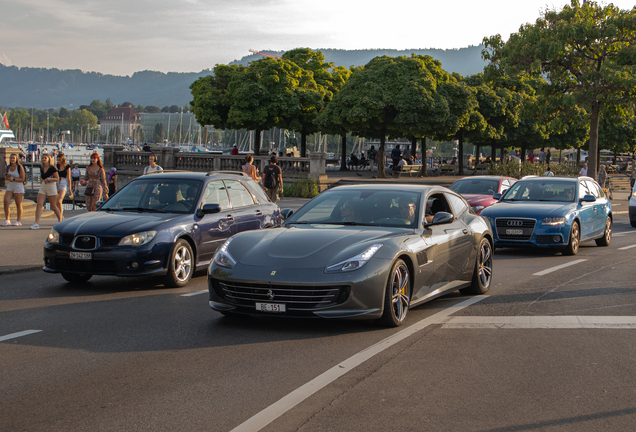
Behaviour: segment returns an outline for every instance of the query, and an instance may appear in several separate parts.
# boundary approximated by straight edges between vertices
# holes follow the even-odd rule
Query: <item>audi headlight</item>
[[[59,242],[59,234],[55,229],[51,229],[51,231],[48,236],[46,240],[50,243],[58,244]]]
[[[565,217],[553,217],[551,218],[544,218],[542,222],[542,225],[551,225],[549,226],[563,225],[566,221]]]
[[[218,265],[218,266],[226,268],[232,268],[236,265],[236,261],[231,255],[228,250],[229,245],[233,239],[233,237],[231,237],[220,247],[217,250],[212,261]]]
[[[156,236],[157,232],[153,230],[149,231],[141,232],[129,235],[122,238],[119,243],[119,246],[140,246],[148,243]]]
[[[364,266],[377,252],[383,245],[381,244],[375,244],[369,248],[362,253],[351,258],[333,265],[327,267],[325,270],[326,273],[331,273],[335,272],[344,271],[342,272],[354,271]]]

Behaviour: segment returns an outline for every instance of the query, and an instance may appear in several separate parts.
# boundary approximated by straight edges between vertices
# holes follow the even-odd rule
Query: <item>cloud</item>
[[[0,64],[2,64],[6,66],[10,66],[14,64],[13,63],[4,53],[0,53]]]

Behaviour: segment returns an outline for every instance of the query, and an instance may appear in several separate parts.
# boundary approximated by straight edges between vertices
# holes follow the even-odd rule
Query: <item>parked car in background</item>
[[[450,189],[463,196],[472,207],[476,214],[480,214],[483,210],[498,201],[492,197],[497,193],[502,194],[512,186],[518,180],[512,177],[490,176],[471,176],[458,180],[450,186]]]
[[[398,185],[361,185],[337,187],[324,192],[306,204],[293,215],[289,209],[282,210],[283,216],[287,218],[281,227],[242,233],[232,237],[216,252],[207,274],[211,308],[224,314],[247,314],[329,318],[378,319],[386,326],[400,326],[411,307],[458,289],[467,294],[482,294],[488,291],[492,278],[492,232],[484,219],[476,215],[465,200],[447,188],[432,186]]]
[[[69,282],[86,282],[94,275],[137,276],[162,275],[166,286],[174,287],[185,286],[195,270],[208,265],[218,246],[236,233],[280,225],[281,220],[279,206],[270,202],[260,186],[242,172],[213,172],[207,173],[181,172],[161,172],[139,177],[125,185],[95,212],[85,214],[57,223],[49,234],[44,249],[44,272],[59,273]]]
[[[500,198],[498,202],[482,211],[481,215],[489,220],[494,236],[494,247],[523,247],[530,246],[562,249],[564,255],[575,255],[578,251],[581,242],[593,240],[600,246],[608,246],[611,242],[613,218],[611,203],[595,180],[589,177],[568,178],[562,177],[533,177],[519,180],[501,197],[498,193],[494,198]]]

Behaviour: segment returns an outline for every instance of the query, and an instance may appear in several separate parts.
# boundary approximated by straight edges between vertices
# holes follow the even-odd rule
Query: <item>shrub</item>
[[[283,183],[283,195],[286,197],[311,198],[316,197],[319,193],[319,189],[318,184],[315,180],[311,180],[305,177],[298,180],[294,182],[288,181]]]
[[[525,176],[532,175],[542,176],[547,170],[547,164],[543,163],[538,163],[532,164],[528,162],[524,162],[520,163],[516,161],[511,161],[509,162],[496,164],[492,164],[488,171],[490,175],[507,176],[517,178],[521,178]],[[578,176],[578,169],[566,164],[551,163],[550,167],[555,176]]]

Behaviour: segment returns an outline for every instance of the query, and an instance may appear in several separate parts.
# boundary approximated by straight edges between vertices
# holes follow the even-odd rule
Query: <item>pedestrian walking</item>
[[[546,159],[546,155],[544,151],[544,148],[541,148],[540,152],[538,154],[539,163],[545,163]]]
[[[264,168],[263,175],[263,185],[269,198],[272,202],[276,203],[278,199],[278,192],[282,196],[283,189],[282,174],[281,168],[277,165],[278,159],[276,155],[270,157],[270,163]]]
[[[108,196],[112,196],[118,189],[117,182],[117,172],[116,174],[117,169],[114,167],[112,167],[109,174],[108,179]]]
[[[375,168],[376,155],[376,151],[374,145],[372,145],[370,149],[367,152],[367,157],[369,161],[370,171],[373,171]]]
[[[71,170],[71,176],[72,180],[71,185],[71,190],[75,193],[73,194],[78,194],[79,192],[79,185],[81,173],[78,164],[74,164],[72,169]]]
[[[1,226],[10,226],[10,205],[12,200],[15,201],[17,212],[17,217],[16,222],[13,223],[14,226],[21,226],[22,211],[22,203],[25,191],[24,184],[26,177],[26,172],[24,168],[19,162],[17,155],[11,153],[5,175],[6,189],[4,197],[4,207],[5,221]]]
[[[246,163],[245,163],[242,168],[244,172],[250,176],[254,181],[258,183],[261,181],[261,177],[258,174],[258,168],[253,165],[253,159],[254,161],[253,155],[249,154],[248,154],[245,159],[246,159]]]
[[[151,153],[148,158],[149,162],[149,165],[145,167],[143,173],[144,175],[157,171],[163,171],[163,168],[156,163],[156,157],[155,155]]]
[[[63,219],[63,200],[66,194],[69,187],[69,183],[68,181],[71,177],[71,169],[69,165],[67,165],[65,155],[62,153],[58,153],[57,158],[57,162],[56,167],[58,171],[59,180],[57,183],[57,188],[58,194],[57,199],[58,207],[60,214],[60,218]],[[68,193],[70,199],[73,199],[73,193],[71,189]]]
[[[598,176],[598,182],[601,187],[601,188],[605,188],[606,181],[607,177],[607,173],[605,167],[605,165],[601,164],[599,168]]]
[[[52,160],[49,154],[45,153],[41,153],[40,176],[40,186],[37,197],[37,202],[35,219],[35,223],[29,228],[35,230],[40,229],[39,224],[46,199],[48,198],[51,210],[54,212],[59,221],[61,221],[61,215],[58,206],[57,197],[58,193],[56,184],[59,179],[57,168],[52,164]]]
[[[100,157],[97,153],[93,153],[90,160],[90,164],[86,169],[85,179],[86,181],[86,188],[84,193],[86,198],[86,207],[89,212],[96,210],[96,204],[104,195],[104,200],[108,200],[108,186],[106,181],[106,177]]]
[[[579,173],[580,176],[587,176],[588,174],[588,167],[587,163],[584,162],[582,165],[582,167]]]
[[[401,153],[402,155],[399,144],[395,144],[397,145],[392,149],[391,153],[391,157],[393,162],[392,169],[396,169],[395,168],[400,161]]]

